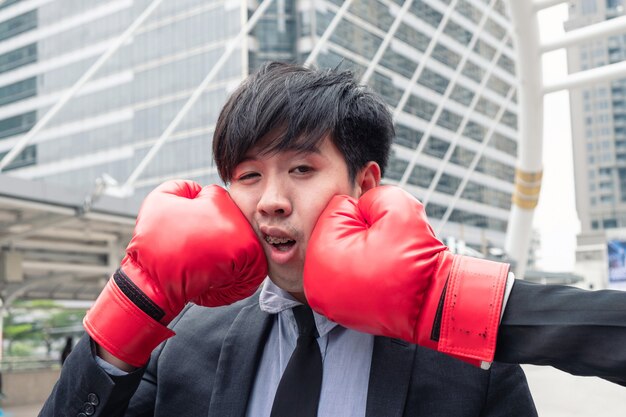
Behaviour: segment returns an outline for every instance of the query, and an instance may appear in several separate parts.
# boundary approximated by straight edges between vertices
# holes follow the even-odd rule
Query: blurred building
[[[350,68],[386,99],[395,112],[397,136],[385,181],[402,185],[427,202],[427,211],[435,226],[444,217],[447,221],[441,229],[442,236],[454,236],[484,254],[491,247],[503,247],[512,195],[518,142],[515,65],[510,23],[502,0],[413,0],[404,14],[403,0],[354,0],[317,57],[316,66]],[[227,42],[237,34],[258,5],[257,1],[217,0],[166,0],[133,36],[82,89],[10,166],[12,175],[88,189],[103,172],[123,183],[224,51]],[[0,3],[0,154],[8,151],[152,1],[144,0],[6,0]],[[266,59],[304,62],[344,3],[340,0],[274,0],[252,32],[240,43],[219,74],[136,183],[136,195],[141,196],[166,178],[185,177],[204,183],[218,182],[209,147],[216,117],[227,96],[246,75]],[[398,26],[393,24],[395,17],[403,14]]]
[[[577,240],[576,270],[588,279],[588,287],[597,288],[626,286],[626,272],[619,273],[623,267],[618,262],[619,249],[612,255],[613,250],[622,247],[621,242],[626,240],[626,79],[598,83],[593,86],[570,91],[570,99],[577,213],[581,223],[581,232]],[[581,43],[567,49],[568,69],[570,73],[620,62],[626,58],[626,35],[617,35]],[[599,1],[595,0],[571,0],[565,30],[572,30],[624,15],[624,5],[622,0]]]

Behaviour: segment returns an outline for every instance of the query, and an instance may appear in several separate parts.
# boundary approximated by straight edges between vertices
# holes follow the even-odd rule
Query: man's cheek
[[[244,198],[240,197],[239,193],[233,192],[232,191],[229,193],[231,198],[235,204],[240,210],[248,222],[254,227],[254,210],[252,209],[253,205]]]

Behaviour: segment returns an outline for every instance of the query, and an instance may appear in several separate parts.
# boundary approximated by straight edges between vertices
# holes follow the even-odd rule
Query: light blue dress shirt
[[[318,341],[322,355],[323,367],[323,378],[318,417],[365,417],[367,395],[374,340],[374,336],[345,328],[314,312],[314,316],[319,336]],[[269,278],[265,280],[259,300],[261,310],[274,315],[272,328],[264,348],[248,405],[246,416],[251,417],[269,417],[275,395],[280,379],[295,348],[298,334],[297,327],[291,308],[301,304],[288,293],[276,286]],[[97,363],[110,375],[123,375],[128,374],[96,356]]]
[[[318,417],[364,417],[365,413],[370,370],[374,340],[372,335],[357,332],[340,326],[321,315],[314,313],[317,330],[320,336],[317,340],[320,346],[323,364],[323,378]],[[271,331],[265,345],[247,408],[247,417],[269,417],[275,395],[280,379],[295,348],[298,333],[296,323],[291,308],[301,304],[289,294],[278,287],[266,278],[259,300],[261,310],[275,315]]]

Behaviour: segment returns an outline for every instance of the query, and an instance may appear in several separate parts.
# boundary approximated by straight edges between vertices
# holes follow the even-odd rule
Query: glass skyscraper
[[[427,212],[436,228],[444,218],[439,235],[457,237],[476,249],[503,247],[513,189],[518,142],[515,63],[510,24],[503,0],[361,0],[354,0],[316,56],[314,66],[351,69],[385,99],[394,113],[397,134],[385,182],[403,186],[427,203]],[[103,172],[123,183],[215,63],[258,6],[258,1],[218,0],[165,0],[124,46],[97,73],[7,169],[11,175],[88,189]],[[0,154],[8,151],[136,18],[152,2],[147,0],[20,0],[0,2]],[[265,60],[305,61],[342,7],[342,0],[274,0],[250,33],[239,43],[221,71],[136,183],[136,195],[141,196],[167,178],[182,177],[205,183],[218,182],[210,145],[214,122],[225,99],[245,76]]]
[[[570,91],[570,100],[577,213],[581,223],[581,232],[577,239],[576,269],[589,279],[589,284],[596,288],[613,286],[607,274],[610,268],[607,256],[607,243],[612,240],[621,241],[626,239],[626,78],[596,83],[591,86]],[[567,48],[568,72],[573,73],[626,60],[626,35],[616,35],[611,37],[598,38]],[[566,23],[565,30],[572,30],[624,15],[624,5],[622,0],[576,0],[569,3],[569,19]]]

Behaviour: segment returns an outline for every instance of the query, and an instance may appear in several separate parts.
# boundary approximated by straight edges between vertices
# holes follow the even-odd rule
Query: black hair
[[[271,62],[263,65],[245,80],[230,97],[220,113],[215,129],[213,143],[213,153],[220,177],[226,184],[230,181],[236,166],[243,160],[250,148],[256,145],[271,131],[280,132],[267,143],[262,143],[264,154],[288,150],[313,151],[328,134],[345,159],[350,178],[353,182],[358,171],[369,161],[376,161],[384,174],[394,133],[392,117],[384,101],[366,87],[358,84],[350,71],[316,70],[297,65],[275,62]]]

